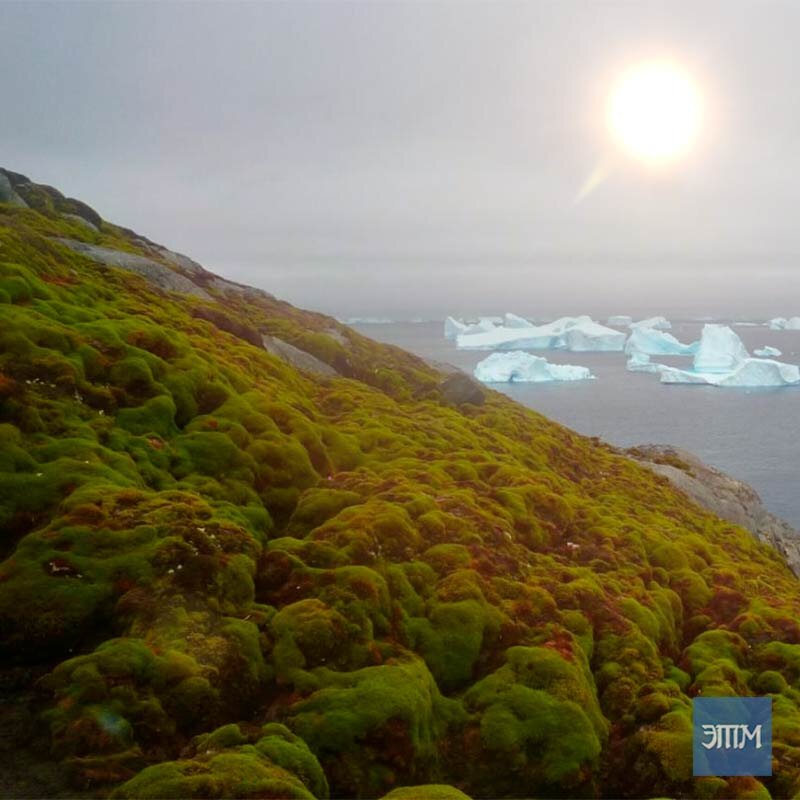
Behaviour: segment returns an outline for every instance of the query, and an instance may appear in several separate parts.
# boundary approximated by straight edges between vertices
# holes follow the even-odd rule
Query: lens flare
[[[652,62],[636,67],[626,74],[612,92],[608,107],[608,122],[612,132],[624,150],[641,159],[655,162],[673,159],[686,153],[697,136],[701,121],[702,104],[700,95],[695,84],[688,73],[673,65],[661,62]]]

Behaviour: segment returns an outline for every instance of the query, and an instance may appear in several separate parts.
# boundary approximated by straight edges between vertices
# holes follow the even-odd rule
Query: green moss
[[[289,800],[315,800],[315,795],[310,792],[299,778],[265,758],[251,745],[236,752],[225,752],[207,759],[187,761],[167,762],[149,767],[118,788],[111,796],[117,800],[167,800],[189,798],[208,798],[277,797]]]
[[[100,220],[96,233],[62,214],[91,212],[53,190],[30,185],[33,210],[0,205],[0,547],[0,649],[14,665],[53,664],[40,693],[55,752],[80,786],[125,796],[325,796],[377,796],[391,789],[438,792],[429,783],[453,784],[476,796],[763,796],[794,796],[800,789],[800,606],[795,579],[776,556],[745,531],[700,512],[646,469],[491,392],[482,406],[455,407],[441,396],[441,375],[409,353],[368,340],[330,318],[303,311],[255,290],[227,290],[195,273],[213,301],[161,291],[137,274],[100,266],[56,242],[65,236],[168,262],[146,239]],[[773,697],[775,774],[770,780],[692,780],[689,745],[691,696],[757,693]],[[331,363],[341,376],[317,379],[260,350],[255,334],[264,331]]]
[[[385,790],[395,758],[414,764],[414,773],[427,774],[435,760],[436,745],[448,726],[460,716],[458,705],[441,697],[430,673],[419,659],[406,658],[383,665],[341,674],[321,667],[316,672],[321,688],[291,707],[287,724],[305,740],[327,769],[333,770],[340,785],[350,794],[373,794]],[[373,749],[366,744],[387,736],[392,742],[392,750]],[[353,761],[352,755],[375,762],[367,773]]]
[[[426,784],[428,785],[408,786],[402,787],[392,790],[380,800],[470,800],[469,796],[452,786],[436,784]]]

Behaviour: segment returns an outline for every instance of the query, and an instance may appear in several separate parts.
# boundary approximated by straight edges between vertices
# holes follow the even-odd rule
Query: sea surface
[[[597,380],[540,384],[491,384],[514,399],[583,434],[597,436],[620,447],[649,443],[669,444],[689,450],[708,463],[754,486],[767,508],[800,530],[800,386],[765,389],[725,389],[709,386],[660,384],[658,375],[628,372],[625,367],[626,357],[623,353],[575,353],[556,351],[534,351],[554,363],[589,366]],[[470,372],[490,352],[458,350],[453,342],[444,339],[442,321],[353,325],[362,333],[377,340],[394,344],[421,356],[447,362]],[[772,331],[765,327],[733,326],[749,350],[770,344],[782,351],[781,361],[800,364],[800,331]],[[671,333],[684,343],[699,338],[702,322],[673,322]],[[691,366],[691,358],[652,356],[653,361]]]

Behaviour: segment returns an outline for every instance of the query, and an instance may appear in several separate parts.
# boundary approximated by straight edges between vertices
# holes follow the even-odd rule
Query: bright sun
[[[637,157],[650,161],[664,161],[685,154],[696,136],[701,122],[701,99],[695,84],[686,72],[668,63],[655,62],[640,65],[625,74],[611,95],[608,110],[608,120],[612,131],[623,147]]]

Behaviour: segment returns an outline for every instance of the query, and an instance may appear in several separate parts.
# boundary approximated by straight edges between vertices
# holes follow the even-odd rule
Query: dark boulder
[[[440,389],[446,401],[455,405],[471,404],[480,405],[484,403],[486,398],[486,392],[482,385],[475,379],[463,372],[455,372],[442,381]]]

